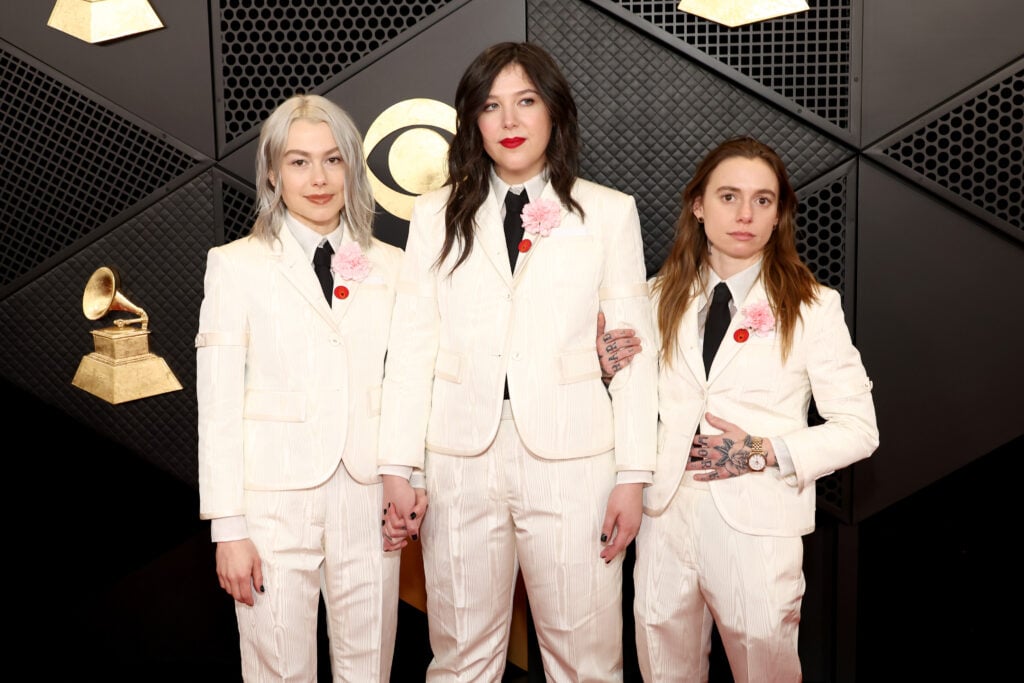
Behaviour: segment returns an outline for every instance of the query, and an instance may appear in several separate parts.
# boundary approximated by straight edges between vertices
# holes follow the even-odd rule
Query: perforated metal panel
[[[838,291],[844,298],[844,305],[849,309],[847,298],[852,287],[848,287],[848,274],[852,269],[848,263],[848,237],[855,229],[855,167],[852,162],[831,173],[826,174],[807,185],[796,190],[799,202],[796,240],[799,253],[820,282]]]
[[[616,4],[763,85],[840,128],[849,130],[856,124],[852,110],[852,47],[854,39],[853,3],[849,0],[819,0],[811,3],[808,11],[739,27],[732,28],[680,11],[676,0],[654,2],[627,0],[612,0]]]
[[[846,247],[854,240],[856,228],[856,163],[852,161],[796,190],[799,202],[796,239],[798,252],[820,282],[840,292],[847,320],[852,330],[852,312],[855,308],[853,279],[854,265],[853,252]],[[852,521],[852,469],[845,468],[816,481],[817,508],[848,522]],[[812,402],[808,423],[814,425],[824,423]]]
[[[637,196],[644,234],[646,262],[649,274],[657,271],[671,243],[681,190],[702,156],[722,140],[735,134],[750,134],[775,147],[784,158],[795,185],[804,184],[851,158],[856,153],[808,126],[804,122],[691,61],[653,37],[637,31],[601,11],[583,3],[566,3],[555,0],[531,0],[528,4],[528,38],[550,50],[571,82],[578,107],[583,147],[583,176]]]
[[[231,180],[225,177],[220,179],[219,188],[222,213],[222,223],[224,232],[223,243],[232,241],[249,233],[255,219],[255,208],[256,194],[253,188]]]
[[[313,92],[328,79],[338,74],[452,0],[347,0],[343,2],[326,2],[322,0],[281,0],[271,3],[254,3],[249,0],[219,0],[215,5],[214,35],[219,37],[222,102],[221,144],[231,141],[255,127],[284,99],[298,92]]]
[[[1024,240],[1024,70],[1024,60],[1006,73],[948,106],[931,118],[881,143],[874,151],[909,171],[968,203],[975,213],[983,215],[1018,239]]]
[[[54,254],[102,226],[107,221],[203,161],[202,156],[177,147],[161,135],[130,119],[108,104],[76,90],[10,46],[0,42],[0,157],[4,166],[0,178],[0,224],[3,230],[3,248],[0,252],[0,289]]]

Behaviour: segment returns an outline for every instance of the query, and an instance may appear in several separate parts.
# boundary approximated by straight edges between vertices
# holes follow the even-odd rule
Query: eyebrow
[[[293,154],[297,154],[305,156],[311,156],[315,153],[306,150],[296,149],[286,149],[283,154],[286,155]],[[336,154],[340,155],[340,150],[337,146],[333,148],[325,151],[324,154],[328,155],[332,154]]]
[[[511,94],[511,96],[516,97],[522,97],[523,95],[530,94],[535,95],[539,97],[539,92],[534,89],[525,89]],[[497,99],[499,96],[492,93],[488,93],[487,99]]]
[[[735,187],[731,186],[721,186],[714,191],[719,192],[730,192],[737,193],[741,192],[740,188]],[[765,188],[763,189],[755,190],[753,194],[762,194],[769,195],[773,198],[777,196],[775,191]]]

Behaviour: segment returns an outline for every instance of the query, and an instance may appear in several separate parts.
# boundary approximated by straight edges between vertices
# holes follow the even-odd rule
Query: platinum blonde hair
[[[364,248],[369,248],[373,230],[375,203],[366,168],[361,134],[349,115],[339,106],[319,95],[293,95],[280,104],[268,117],[262,125],[258,143],[256,162],[257,213],[251,234],[271,244],[276,239],[283,223],[287,208],[283,201],[279,182],[276,188],[270,179],[279,177],[291,124],[297,120],[305,120],[317,123],[326,123],[331,131],[345,164],[344,206],[341,212],[355,240]]]

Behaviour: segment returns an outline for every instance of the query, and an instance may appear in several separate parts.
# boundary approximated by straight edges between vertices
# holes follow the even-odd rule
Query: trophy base
[[[165,361],[160,357],[148,352],[148,330],[116,327],[93,331],[96,351],[83,357],[72,381],[73,385],[103,399],[112,404],[116,404],[183,389]]]

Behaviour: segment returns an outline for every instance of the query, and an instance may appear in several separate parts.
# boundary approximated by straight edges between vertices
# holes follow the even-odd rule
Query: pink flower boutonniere
[[[541,236],[548,236],[553,228],[558,226],[561,215],[561,208],[558,202],[548,199],[543,199],[527,203],[522,212],[522,221],[525,232]]]
[[[552,229],[556,228],[560,222],[561,208],[558,202],[548,199],[542,199],[525,204],[521,215],[524,231],[538,237],[544,237],[549,235]],[[519,252],[526,253],[532,246],[532,240],[525,238],[519,243]]]
[[[354,242],[347,242],[340,247],[338,251],[331,259],[331,269],[343,279],[351,281],[361,281],[365,279],[371,270],[371,265],[368,259],[362,251],[358,243]]]
[[[744,315],[743,328],[737,330],[735,337],[737,341],[742,342],[748,338],[748,330],[761,337],[767,336],[774,331],[776,321],[770,305],[765,301],[759,301],[744,307],[741,311]],[[740,340],[741,332],[743,338]]]

